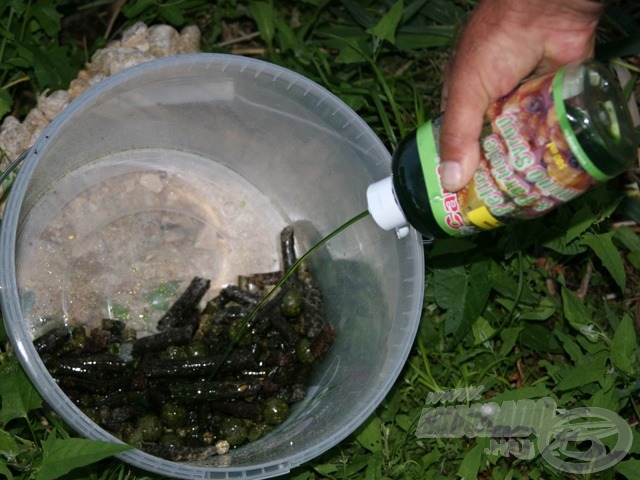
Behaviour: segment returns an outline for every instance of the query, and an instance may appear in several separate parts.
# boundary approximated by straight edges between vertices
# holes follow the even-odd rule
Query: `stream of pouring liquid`
[[[219,361],[211,373],[208,378],[209,381],[214,377],[221,365],[222,365],[236,343],[243,335],[247,327],[258,312],[268,301],[273,295],[291,276],[306,259],[313,253],[334,237],[355,223],[369,215],[368,210],[357,215],[346,222],[324,237],[315,244],[298,259],[289,269],[278,282],[267,294],[250,312],[244,320],[242,326],[234,336],[223,354],[221,361]]]

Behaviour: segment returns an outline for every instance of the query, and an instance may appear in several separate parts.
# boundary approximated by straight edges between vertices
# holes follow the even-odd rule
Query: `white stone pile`
[[[179,32],[169,25],[156,25],[149,27],[140,21],[123,32],[120,39],[110,42],[106,47],[95,52],[90,61],[71,83],[68,90],[58,90],[50,93],[44,92],[38,98],[37,106],[30,111],[22,122],[10,115],[5,118],[0,129],[0,147],[3,153],[0,163],[0,173],[23,152],[33,145],[42,132],[58,113],[64,109],[72,100],[89,88],[106,78],[127,68],[158,58],[200,51],[201,31],[195,26],[187,26]]]

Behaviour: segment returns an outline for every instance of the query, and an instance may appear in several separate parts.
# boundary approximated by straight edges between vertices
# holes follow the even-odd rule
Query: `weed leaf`
[[[552,238],[552,239],[544,243],[544,246],[555,251],[564,255],[576,255],[585,251],[587,249],[577,241],[567,241],[566,234]]]
[[[466,335],[474,321],[480,316],[488,299],[491,288],[490,283],[486,281],[486,274],[488,267],[487,261],[472,264],[468,272],[461,266],[435,270],[433,279],[435,298],[439,306],[447,310],[447,316],[445,326],[446,334],[454,333],[452,343],[455,344]]]
[[[283,18],[277,16],[275,19],[275,26],[279,34],[279,41],[278,43],[282,52],[289,52],[287,51],[297,52],[302,51],[302,46],[299,39]]]
[[[4,117],[8,113],[10,112],[13,104],[13,100],[11,96],[8,91],[4,89],[0,89],[0,117]]]
[[[322,464],[314,466],[314,470],[315,470],[320,474],[326,476],[328,476],[338,471],[338,467],[334,464],[330,463],[325,463],[327,464]]]
[[[496,331],[487,320],[483,316],[479,316],[476,321],[472,325],[472,333],[475,341],[475,345],[483,344],[487,348],[491,348],[491,342],[488,341],[495,335]]]
[[[10,462],[14,462],[18,455],[22,450],[16,441],[13,435],[4,430],[0,430],[0,457],[6,461]]]
[[[628,197],[622,201],[620,208],[621,213],[622,213],[637,223],[640,223],[640,200],[632,197]],[[637,137],[637,130],[636,135]]]
[[[3,474],[9,480],[13,480],[14,478],[13,474],[11,472],[6,464],[2,462],[0,462],[0,474]]]
[[[519,400],[540,398],[542,397],[551,396],[551,392],[542,384],[538,384],[530,387],[525,387],[512,390],[507,390],[490,399],[490,401],[500,404],[507,401],[515,401]]]
[[[640,250],[634,250],[627,255],[627,259],[632,266],[637,269],[640,269]]]
[[[156,0],[140,0],[136,2],[126,2],[122,9],[124,15],[130,18],[140,16],[143,11],[148,8],[153,6],[157,6]]]
[[[503,356],[507,355],[515,346],[520,333],[525,327],[521,326],[519,327],[512,327],[504,329],[500,334],[500,336],[503,342],[500,349],[500,355]]]
[[[45,32],[50,37],[55,37],[58,35],[60,27],[60,22],[63,16],[56,9],[54,5],[48,2],[35,2],[31,7],[31,12]]]
[[[632,458],[619,463],[614,469],[619,473],[623,475],[629,480],[638,480],[639,476],[638,472],[640,472],[640,460]]]
[[[640,251],[640,236],[627,226],[622,226],[616,230],[613,238],[616,242],[620,243],[630,251]]]
[[[612,376],[608,376],[604,378],[603,387],[597,391],[589,400],[585,402],[586,405],[591,407],[604,408],[617,412],[621,406],[616,405],[619,400],[619,396],[614,394],[616,393],[615,384],[615,378]]]
[[[341,64],[349,64],[363,62],[368,58],[370,46],[364,39],[349,39],[351,40],[341,41],[338,47],[339,53],[335,61]]]
[[[578,343],[574,340],[573,336],[565,333],[558,329],[555,329],[554,333],[562,343],[564,349],[571,359],[571,360],[575,362],[582,358],[583,353]]]
[[[58,438],[54,435],[50,435],[42,444],[43,452],[42,464],[35,480],[52,480],[58,478],[76,468],[92,464],[103,459],[132,448],[130,445],[120,444],[101,441],[77,438],[70,438],[62,439]]]
[[[469,479],[473,479],[478,478],[478,474],[481,464],[482,453],[484,449],[485,438],[479,439],[477,443],[472,449],[466,453],[457,473],[460,478]]]
[[[564,287],[562,289],[562,295],[564,316],[572,327],[580,332],[591,341],[594,342],[598,340],[598,335],[592,329],[593,325],[591,320],[592,316],[586,307],[575,292],[574,292]]]
[[[45,51],[34,47],[31,48],[31,54],[33,59],[35,76],[41,89],[48,87],[52,89],[66,88],[76,74],[71,65],[68,48],[63,46],[57,47],[52,47]]]
[[[249,10],[253,19],[256,23],[261,37],[269,47],[272,44],[275,33],[275,13],[274,6],[270,3],[259,1],[261,2],[251,2],[249,5]]]
[[[380,456],[369,456],[367,464],[367,468],[365,472],[364,480],[375,480],[383,478],[382,475],[382,464],[383,458]]]
[[[348,466],[345,470],[345,475],[351,476],[355,476],[359,471],[365,469],[369,462],[369,458],[372,456],[368,453],[363,455],[359,455],[353,458]]]
[[[382,449],[382,440],[381,421],[376,417],[372,417],[366,424],[364,428],[357,434],[356,439],[360,445],[372,453],[379,453]]]
[[[555,388],[556,390],[561,391],[569,390],[574,388],[583,387],[594,382],[601,382],[604,377],[604,373],[608,356],[607,352],[603,351],[594,355],[586,354],[574,365],[567,365],[558,372],[560,379]]]
[[[395,35],[403,15],[403,0],[398,0],[391,8],[370,31],[371,34],[383,40],[386,40],[393,44],[395,43]]]
[[[541,321],[546,320],[556,313],[558,307],[556,304],[554,299],[550,297],[542,297],[538,305],[527,309],[521,312],[519,318],[524,320]]]
[[[371,14],[358,2],[351,0],[341,0],[341,2],[345,7],[352,17],[355,22],[364,28],[370,28],[374,26],[375,20]]]
[[[589,206],[585,204],[570,218],[568,228],[565,235],[565,240],[567,243],[572,241],[584,233],[594,222],[594,214]]]
[[[621,290],[624,290],[626,283],[626,276],[622,259],[620,253],[613,243],[613,238],[615,231],[602,234],[586,234],[581,241],[581,243],[591,248],[619,286]]]
[[[18,364],[12,364],[0,371],[0,396],[2,399],[2,406],[0,409],[0,422],[5,424],[10,421],[17,418],[27,418],[27,413],[42,406],[42,400],[35,388],[31,383],[27,376]]]
[[[636,333],[634,328],[633,321],[629,315],[624,315],[614,334],[611,345],[611,360],[614,366],[623,372],[629,375],[633,375],[635,371],[632,361],[633,355],[637,344]]]

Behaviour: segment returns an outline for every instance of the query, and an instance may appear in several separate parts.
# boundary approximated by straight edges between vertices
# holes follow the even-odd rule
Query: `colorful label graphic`
[[[527,82],[512,94],[492,105],[487,113],[487,131],[481,139],[482,157],[471,183],[459,192],[453,193],[443,189],[440,182],[440,160],[438,145],[441,116],[423,125],[417,131],[418,148],[427,189],[431,200],[432,211],[442,230],[453,236],[463,236],[503,225],[537,217],[583,193],[599,181],[608,179],[588,159],[578,144],[565,115],[563,102],[560,92],[562,79],[561,72],[556,76],[550,74]]]

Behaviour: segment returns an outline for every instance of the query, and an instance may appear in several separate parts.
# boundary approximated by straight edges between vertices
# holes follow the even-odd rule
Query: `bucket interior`
[[[26,370],[47,402],[79,433],[90,438],[114,440],[110,434],[89,420],[62,392],[39,359],[30,341],[48,328],[50,318],[62,318],[71,325],[96,323],[102,318],[116,318],[123,305],[139,333],[151,333],[160,314],[140,306],[152,286],[171,280],[184,286],[196,275],[212,280],[209,297],[241,275],[280,269],[279,235],[284,225],[294,226],[298,255],[366,207],[366,186],[389,174],[391,158],[381,142],[358,116],[329,92],[299,75],[261,61],[223,55],[196,54],[154,61],[117,74],[83,95],[60,114],[34,146],[13,186],[0,233],[0,279],[5,325]],[[367,217],[338,235],[310,258],[310,268],[323,291],[327,320],[336,327],[337,337],[325,360],[316,367],[306,398],[292,409],[291,417],[264,438],[198,464],[169,462],[135,450],[120,455],[124,460],[158,474],[186,478],[260,478],[280,474],[336,445],[368,417],[388,392],[408,356],[420,317],[424,276],[422,245],[416,232],[403,239],[380,229]]]

